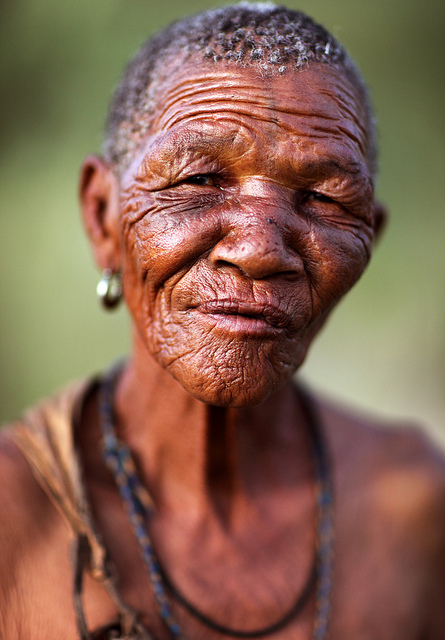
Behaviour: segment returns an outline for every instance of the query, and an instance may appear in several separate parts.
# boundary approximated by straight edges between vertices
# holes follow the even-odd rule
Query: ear
[[[98,156],[88,156],[82,164],[79,187],[79,191],[84,225],[92,247],[96,263],[102,270],[108,268],[115,272],[119,270],[121,262],[120,249],[119,216],[119,185],[118,180],[113,171],[103,159]]]
[[[386,226],[388,218],[388,213],[386,207],[381,202],[376,202],[374,206],[373,223],[375,242],[379,241],[382,234]]]

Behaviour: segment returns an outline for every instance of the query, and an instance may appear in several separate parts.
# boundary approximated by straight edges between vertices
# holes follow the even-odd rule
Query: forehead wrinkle
[[[290,94],[284,97],[281,92],[281,104],[277,103],[273,96],[263,96],[258,93],[252,94],[221,94],[213,93],[209,96],[207,91],[203,89],[201,98],[195,92],[193,103],[187,100],[173,101],[158,114],[153,114],[153,129],[167,130],[183,120],[208,113],[221,113],[221,104],[224,104],[224,111],[242,115],[246,115],[259,120],[266,120],[271,123],[281,123],[280,114],[297,117],[304,117],[335,122],[342,119],[343,114],[332,114],[326,111],[325,106],[318,102],[314,111],[314,104],[308,104],[307,99]]]
[[[204,79],[200,76],[188,76],[172,89],[168,89],[157,101],[157,107],[152,115],[152,125],[154,129],[158,128],[163,129],[167,128],[175,122],[175,116],[184,110],[205,105],[212,111],[220,111],[220,103],[225,103],[229,106],[238,103],[250,105],[269,112],[274,110],[301,115],[313,115],[314,108],[313,100],[307,100],[305,96],[298,95],[292,90],[287,91],[281,87],[280,92],[280,100],[282,104],[278,106],[274,90],[274,86],[269,84],[262,78],[260,84],[253,83],[247,74],[230,75],[212,79]],[[332,117],[318,102],[317,107],[318,112],[323,111],[320,115],[330,119]],[[329,110],[333,99],[326,101]],[[294,109],[298,102],[298,110]],[[286,102],[288,107],[283,107]],[[173,113],[168,115],[172,109]]]
[[[191,122],[199,122],[210,115],[214,116],[214,122],[232,122],[236,125],[240,120],[244,127],[254,136],[254,122],[264,122],[287,133],[295,133],[295,123],[288,120],[285,116],[304,118],[308,121],[298,122],[298,136],[305,137],[323,138],[327,134],[332,136],[337,134],[340,139],[346,133],[353,141],[358,141],[360,136],[353,134],[349,122],[327,114],[322,115],[316,114],[312,111],[304,112],[300,111],[279,109],[274,104],[266,105],[258,112],[248,108],[249,104],[255,106],[256,102],[239,99],[239,105],[233,106],[238,101],[232,100],[229,107],[226,99],[219,101],[225,104],[224,113],[221,112],[221,107],[217,100],[212,100],[190,113],[189,111],[180,109],[170,116],[169,120],[162,122],[162,130],[166,131],[186,121]],[[363,141],[360,140],[360,148],[363,149]]]
[[[225,74],[219,70],[218,78],[212,76],[203,78],[202,74],[196,75],[188,75],[181,81],[176,84],[173,88],[169,88],[164,95],[160,97],[160,102],[170,103],[181,99],[188,100],[192,95],[202,92],[209,92],[213,93],[219,90],[225,91],[236,88],[247,89],[258,88],[251,81],[247,74],[229,72]],[[212,74],[212,68],[208,71]],[[262,83],[264,89],[266,83]]]
[[[253,99],[241,96],[233,97],[228,101],[227,96],[218,97],[213,95],[211,98],[206,97],[194,103],[192,112],[187,108],[191,105],[179,104],[173,113],[164,112],[164,116],[158,124],[165,131],[186,121],[192,122],[201,120],[207,117],[213,117],[213,121],[226,122],[232,121],[235,126],[239,126],[239,118],[246,129],[252,130],[254,121],[266,121],[271,127],[275,125],[287,133],[295,133],[295,123],[292,118],[299,118],[297,134],[302,137],[308,136],[322,139],[326,134],[342,139],[345,135],[359,146],[362,153],[366,153],[367,145],[367,134],[354,112],[350,110],[351,117],[344,117],[348,115],[344,108],[343,113],[331,114],[321,111],[319,107],[317,112],[303,105],[294,98],[291,105],[278,105],[272,98],[259,106],[257,98]],[[224,103],[224,110],[220,108]]]
[[[296,71],[296,76],[302,79],[300,86],[304,89],[298,93],[291,76],[286,86],[280,86],[280,110],[276,100],[275,78],[264,78],[259,75],[252,76],[247,69],[232,69],[225,71],[218,67],[218,77],[203,77],[202,72],[196,73],[194,69],[181,79],[177,77],[176,82],[172,88],[167,85],[165,91],[160,90],[159,97],[153,118],[159,121],[178,102],[178,107],[204,103],[227,101],[231,103],[239,101],[266,107],[303,115],[310,115],[314,113],[314,97],[317,103],[317,112],[328,119],[333,118],[329,113],[334,102],[339,107],[346,107],[347,116],[357,120],[356,110],[349,110],[348,101],[357,108],[362,104],[343,74],[338,74],[335,70],[323,68],[324,74],[322,78],[314,78],[310,71],[319,65],[315,65],[310,68]],[[316,90],[310,91],[309,100],[304,91],[305,86]],[[289,107],[283,109],[284,103],[288,103]],[[213,67],[208,72],[216,71]],[[294,109],[298,102],[298,110]],[[175,78],[169,80],[175,82]],[[204,98],[199,96],[204,94]]]
[[[341,134],[345,134],[359,145],[360,149],[367,157],[369,137],[364,118],[363,119],[358,116],[357,112],[352,109],[347,102],[342,102],[341,107],[344,114],[344,118],[338,122],[337,127]]]
[[[343,118],[343,123],[350,123],[345,131],[344,124],[340,126],[340,130],[355,138],[356,142],[360,145],[361,150],[367,153],[369,145],[369,133],[367,127],[367,120],[364,106],[355,91],[353,86],[345,79],[342,82],[334,80],[330,86],[319,86],[319,93],[331,99],[334,98],[338,108]],[[354,128],[360,135],[354,134],[352,130]]]

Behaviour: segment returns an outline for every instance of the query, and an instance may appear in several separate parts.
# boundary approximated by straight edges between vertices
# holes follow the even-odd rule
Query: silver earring
[[[114,272],[108,268],[103,271],[102,277],[97,286],[96,291],[99,299],[104,307],[108,310],[115,308],[120,303],[122,296],[121,272]]]

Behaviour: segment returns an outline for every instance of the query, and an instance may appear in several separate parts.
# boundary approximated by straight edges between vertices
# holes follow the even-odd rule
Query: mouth
[[[290,323],[291,319],[287,313],[273,305],[247,301],[219,299],[204,302],[198,305],[194,308],[207,319],[215,325],[230,330],[234,330],[243,333],[255,334],[274,333],[284,331]]]

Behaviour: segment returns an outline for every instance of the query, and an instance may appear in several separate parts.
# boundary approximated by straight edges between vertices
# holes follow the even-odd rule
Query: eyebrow
[[[170,131],[163,135],[155,144],[155,148],[150,151],[147,155],[147,159],[151,156],[159,154],[177,153],[210,152],[214,155],[218,155],[222,149],[226,149],[229,144],[231,148],[238,146],[246,146],[246,138],[241,137],[237,144],[236,139],[240,130],[239,126],[233,126],[230,131],[227,131],[227,122],[224,123],[224,127],[220,127],[214,123],[210,124],[207,128],[206,123],[201,123],[199,128],[192,128],[185,131]]]
[[[328,177],[334,174],[341,175],[348,178],[356,178],[361,175],[365,175],[364,166],[361,162],[350,159],[346,159],[342,162],[332,157],[322,157],[315,160],[309,159],[300,163],[299,164],[299,172],[305,175],[324,174]]]

